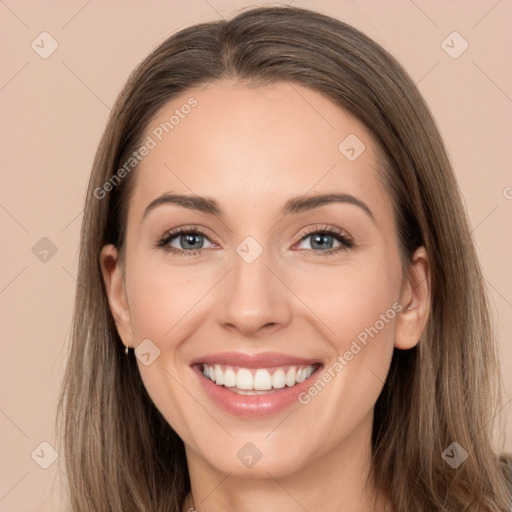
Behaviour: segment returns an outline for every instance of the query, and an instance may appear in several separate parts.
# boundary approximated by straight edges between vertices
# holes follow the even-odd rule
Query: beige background
[[[74,292],[82,204],[94,153],[114,100],[134,66],[159,43],[179,29],[198,22],[231,16],[238,10],[267,3],[220,0],[155,1],[116,1],[83,0],[47,2],[0,0],[2,63],[0,75],[1,137],[0,227],[2,235],[0,270],[1,345],[0,402],[0,512],[59,510],[58,462],[43,470],[36,462],[49,463],[50,449],[41,442],[55,446],[54,420],[59,387],[64,370]],[[448,147],[468,209],[497,320],[507,393],[508,436],[507,449],[512,452],[512,304],[510,219],[512,211],[512,183],[510,150],[512,130],[512,79],[510,63],[512,4],[509,0],[451,1],[402,0],[310,1],[295,0],[293,4],[337,17],[364,31],[397,57],[414,79],[430,105]],[[444,51],[440,43],[455,30],[470,44],[467,50],[455,60]],[[33,252],[33,246],[46,236],[58,250],[43,263]],[[48,51],[51,40],[37,37],[45,30],[58,42],[58,49],[45,60],[31,48],[32,41]],[[462,48],[462,39],[447,40],[453,52]]]

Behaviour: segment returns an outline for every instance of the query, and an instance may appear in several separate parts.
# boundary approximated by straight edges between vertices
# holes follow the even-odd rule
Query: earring
[[[125,353],[127,356],[129,352],[129,348],[126,344],[125,349]]]

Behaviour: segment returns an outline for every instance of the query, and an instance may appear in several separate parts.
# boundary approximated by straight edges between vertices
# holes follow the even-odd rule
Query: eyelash
[[[354,243],[352,238],[345,232],[337,228],[333,228],[328,226],[315,226],[308,231],[302,233],[299,243],[303,241],[310,236],[317,234],[324,234],[332,236],[336,240],[342,244],[338,247],[332,248],[327,250],[309,249],[305,250],[314,254],[324,256],[348,250],[353,247]],[[198,234],[208,238],[208,235],[200,228],[193,226],[192,227],[180,228],[166,232],[157,243],[155,247],[163,249],[166,252],[176,256],[193,256],[198,254],[205,249],[187,250],[178,249],[168,246],[169,242],[180,235],[194,234]]]

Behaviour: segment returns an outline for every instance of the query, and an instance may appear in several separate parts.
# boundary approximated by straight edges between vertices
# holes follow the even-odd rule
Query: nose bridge
[[[269,268],[273,268],[271,253],[251,237],[248,237],[237,246],[232,262],[232,269],[225,282],[219,312],[219,322],[227,326],[233,326],[246,335],[253,334],[262,327],[271,325],[275,327],[288,323],[290,319],[290,305],[289,300],[286,296],[286,289]]]

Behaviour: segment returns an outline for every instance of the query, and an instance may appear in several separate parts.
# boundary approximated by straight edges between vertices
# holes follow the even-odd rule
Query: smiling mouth
[[[197,365],[203,376],[218,386],[242,395],[262,395],[277,392],[283,389],[292,387],[305,381],[323,365],[319,363],[308,365],[288,365],[271,368],[247,368],[235,366],[216,364],[203,364]]]

